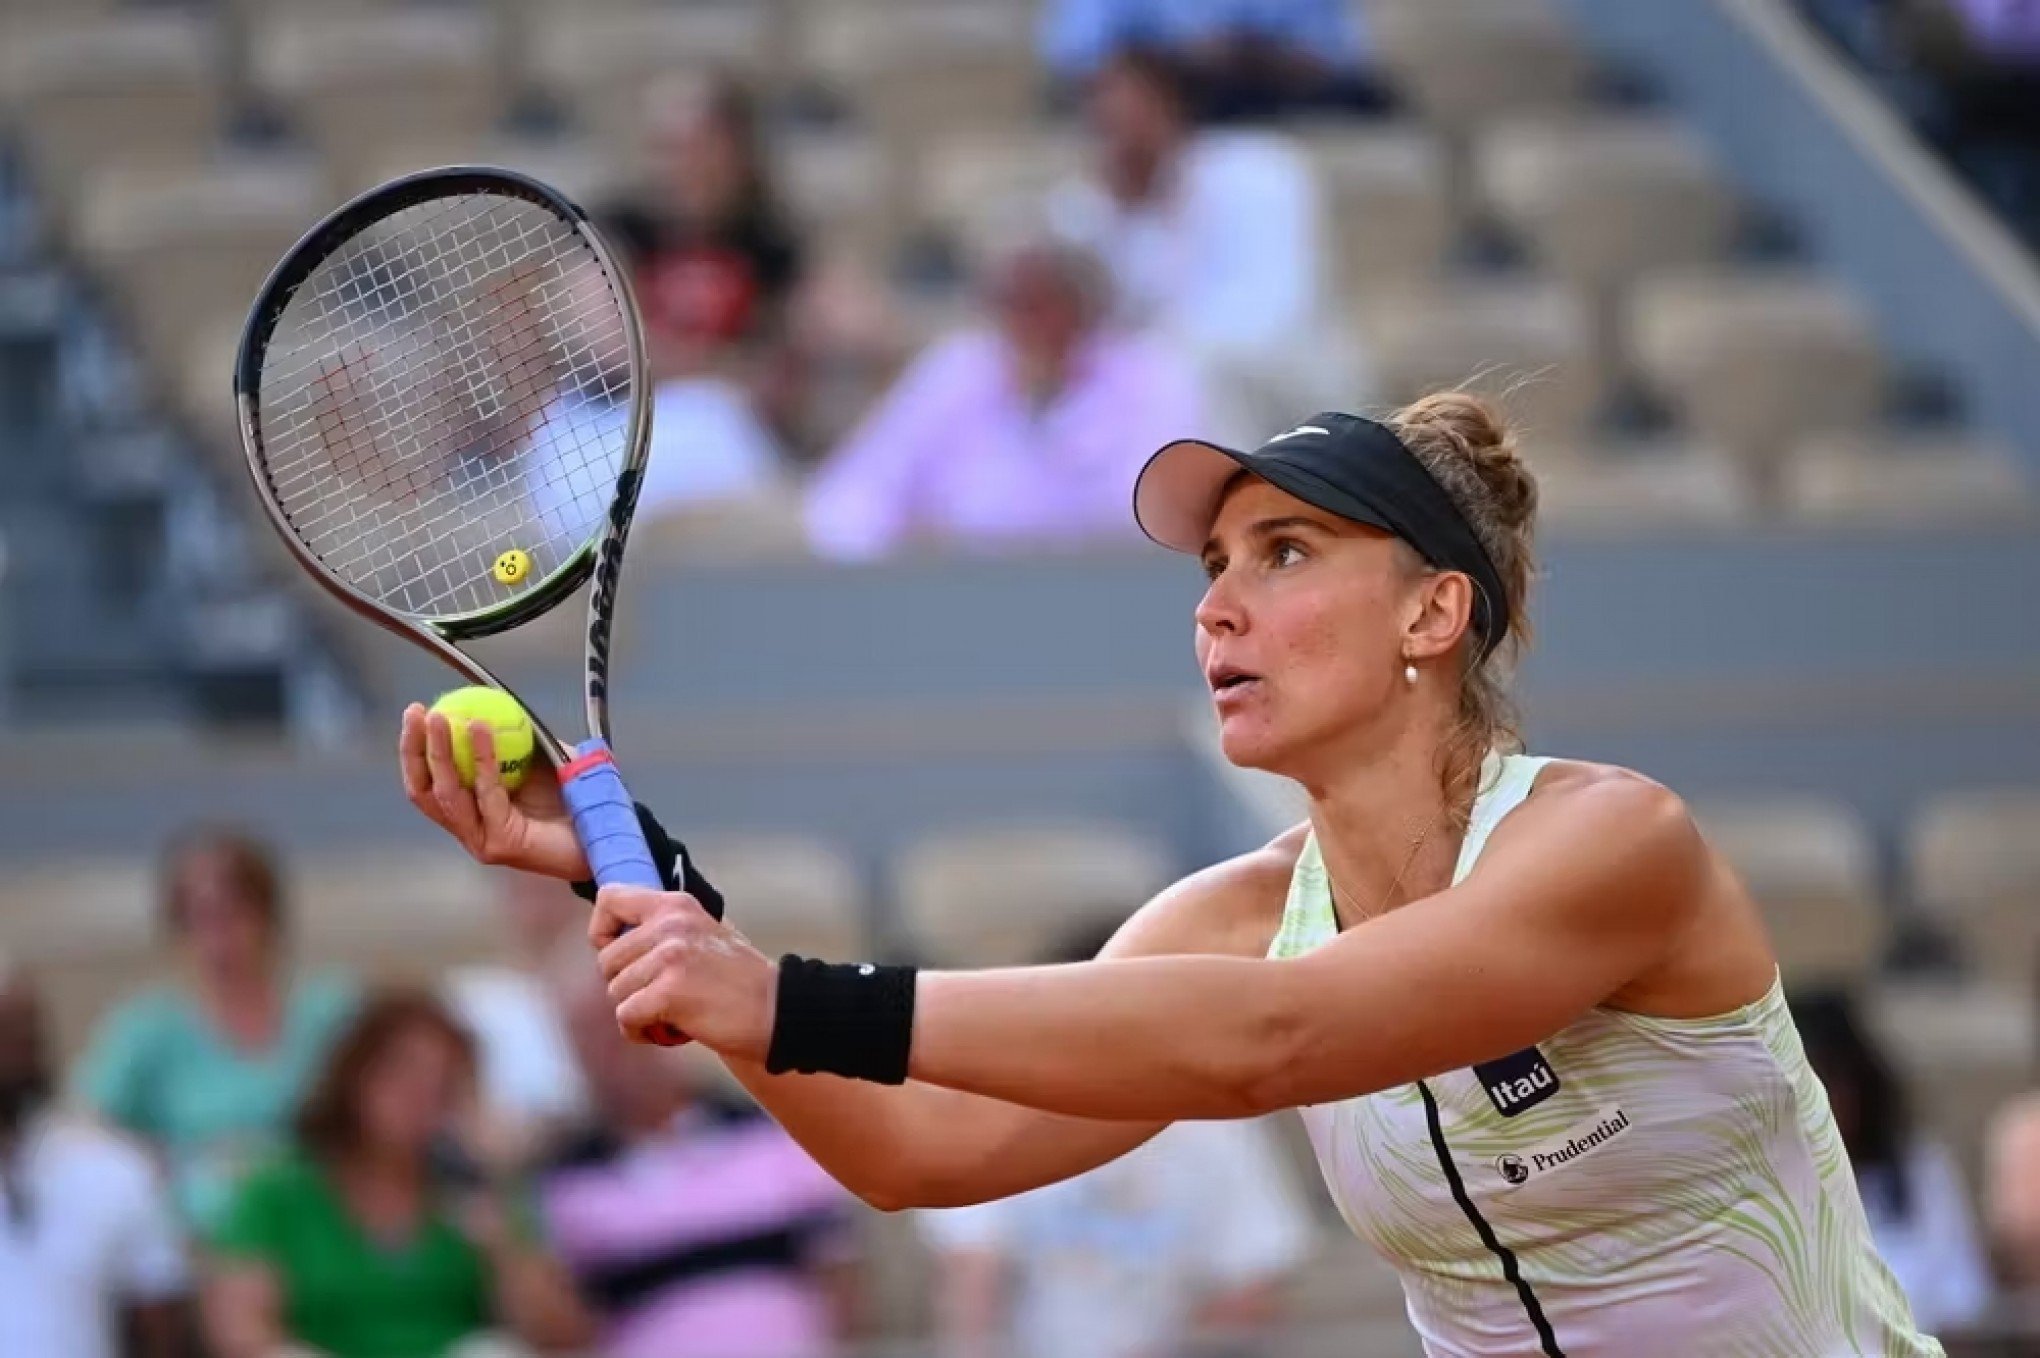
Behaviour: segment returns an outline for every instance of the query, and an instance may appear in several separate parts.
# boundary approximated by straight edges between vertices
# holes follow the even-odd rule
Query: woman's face
[[[1212,690],[1223,751],[1232,763],[1309,780],[1311,759],[1334,758],[1353,741],[1380,739],[1377,727],[1402,685],[1403,618],[1418,606],[1412,589],[1423,576],[1403,546],[1390,535],[1319,510],[1256,478],[1244,477],[1226,495],[1203,559],[1211,583],[1195,614],[1197,658]]]
[[[195,963],[201,975],[213,977],[251,974],[268,966],[272,960],[273,930],[265,904],[249,895],[237,879],[231,860],[222,853],[201,851],[188,856],[175,873],[174,888],[177,898],[178,937],[181,945]]]
[[[715,224],[735,210],[741,197],[747,171],[745,150],[735,128],[704,99],[667,111],[658,130],[659,153],[675,209],[689,221],[703,225]]]
[[[362,1074],[359,1113],[363,1144],[385,1155],[423,1154],[436,1134],[451,1121],[467,1091],[468,1073],[459,1051],[444,1033],[419,1024],[397,1035]]]

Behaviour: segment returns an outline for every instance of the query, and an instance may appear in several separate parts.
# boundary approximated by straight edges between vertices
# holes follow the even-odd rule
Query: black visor
[[[1448,494],[1388,427],[1363,417],[1326,411],[1246,453],[1190,438],[1161,447],[1146,463],[1134,488],[1134,515],[1142,530],[1161,546],[1198,555],[1207,543],[1226,485],[1243,470],[1320,509],[1389,532],[1407,543],[1435,568],[1466,573],[1476,587],[1472,625],[1480,637],[1483,661],[1506,636],[1510,606],[1499,572]]]

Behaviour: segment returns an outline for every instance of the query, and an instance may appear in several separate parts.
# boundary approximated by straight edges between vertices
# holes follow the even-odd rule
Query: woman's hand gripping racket
[[[544,184],[497,168],[459,167],[411,174],[360,195],[313,228],[271,273],[247,321],[234,372],[239,422],[250,472],[270,519],[302,566],[347,607],[435,654],[472,682],[507,689],[456,644],[518,627],[562,602],[590,575],[585,677],[587,738],[571,750],[534,718],[535,739],[559,775],[560,791],[596,883],[665,886],[609,749],[607,656],[622,555],[647,457],[650,400],[637,307],[624,275],[579,208]]]

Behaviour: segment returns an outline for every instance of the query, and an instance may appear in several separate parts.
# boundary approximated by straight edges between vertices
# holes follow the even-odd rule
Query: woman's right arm
[[[736,1062],[731,1072],[825,1170],[864,1201],[883,1210],[964,1205],[1010,1195],[1080,1174],[1123,1155],[1157,1134],[1161,1123],[1115,1123],[1045,1113],[970,1094],[914,1083],[890,1087],[823,1076],[768,1075],[760,1065]],[[474,724],[476,788],[464,789],[454,768],[446,720],[415,704],[404,713],[399,751],[406,792],[416,808],[455,837],[480,862],[569,879],[587,875],[586,865],[552,779],[537,769],[513,797],[500,787],[487,726]],[[1115,958],[1195,953],[1260,957],[1272,939],[1280,904],[1303,835],[1297,829],[1267,847],[1200,871],[1159,894],[1123,925],[1101,956]],[[731,902],[732,921],[741,927],[743,904]]]
[[[1167,1124],[1107,1122],[1040,1112],[984,1097],[917,1083],[886,1086],[822,1076],[770,1075],[754,1063],[732,1062],[729,1067],[745,1087],[823,1168],[866,1202],[883,1210],[953,1207],[1010,1196],[1087,1172],[1132,1150],[1158,1133]],[[1296,848],[1278,844],[1206,869],[1163,891],[1122,926],[1100,957],[1121,958],[1196,953],[1259,956],[1267,950],[1275,920],[1272,906],[1286,881]]]
[[[221,1261],[206,1282],[202,1298],[203,1320],[210,1350],[223,1358],[275,1358],[292,1352],[282,1327],[280,1290],[273,1272],[261,1263],[238,1258]]]

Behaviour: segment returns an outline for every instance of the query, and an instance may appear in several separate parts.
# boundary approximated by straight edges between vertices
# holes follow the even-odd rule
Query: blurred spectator
[[[802,247],[782,208],[772,179],[757,104],[744,83],[723,74],[661,80],[647,93],[646,118],[656,177],[653,193],[599,214],[633,271],[644,319],[649,363],[655,383],[652,454],[640,501],[641,517],[702,501],[745,497],[770,484],[784,461],[774,421],[795,421],[798,391],[788,391],[793,358],[789,350],[790,313],[805,272]],[[761,411],[759,393],[770,397]]]
[[[396,992],[371,1000],[341,1040],[298,1118],[296,1147],[249,1174],[213,1242],[219,1259],[206,1288],[207,1327],[218,1358],[271,1358],[291,1342],[332,1358],[442,1358],[501,1329],[534,1348],[566,1348],[586,1342],[587,1319],[564,1272],[534,1242],[527,1222],[455,1130],[472,1099],[474,1057],[471,1040],[429,996]],[[505,1340],[493,1340],[489,1352],[518,1352]]]
[[[166,1156],[176,1201],[188,1221],[203,1227],[216,1221],[240,1172],[279,1143],[294,1108],[356,1000],[352,986],[333,976],[292,977],[288,968],[285,908],[276,867],[264,847],[234,832],[206,831],[190,835],[165,855],[161,914],[179,953],[183,979],[147,990],[117,1008],[99,1027],[75,1074],[80,1100],[116,1125],[143,1138]]]
[[[1264,117],[1310,109],[1378,110],[1388,102],[1372,71],[1358,9],[1347,0],[1053,0],[1042,16],[1040,42],[1043,59],[1058,80],[1070,85],[1090,79],[1120,47],[1139,42],[1169,52],[1195,76],[1202,112],[1215,118]]]
[[[2040,1092],[2031,1092],[2009,1101],[1994,1114],[1986,1134],[1984,1200],[1994,1254],[2001,1279],[2027,1312],[2040,1296]]]
[[[695,374],[711,367],[723,351],[761,342],[776,334],[801,271],[801,249],[781,209],[769,174],[755,101],[742,82],[717,75],[661,81],[652,88],[647,101],[650,147],[657,174],[655,193],[639,201],[619,204],[600,216],[633,268],[658,377]]]
[[[1310,1252],[1312,1225],[1271,1129],[1263,1122],[1179,1122],[1127,1156],[1082,1176],[1001,1201],[919,1214],[924,1233],[937,1255],[938,1320],[945,1353],[961,1358],[1151,1358],[1182,1353],[1198,1337],[1246,1336],[1280,1322],[1283,1282]],[[1110,934],[1090,928],[1046,960],[1064,963],[1094,958]]]
[[[52,1081],[40,1003],[27,978],[0,960],[0,1204],[0,1353],[37,1358],[114,1358],[123,1328],[133,1339],[124,1351],[135,1358],[176,1358],[182,1351],[186,1266],[173,1211],[152,1163],[139,1148],[94,1125],[61,1116],[51,1105]]]
[[[624,1041],[600,983],[580,985],[570,1005],[570,1023],[601,1117],[544,1178],[540,1199],[550,1235],[604,1321],[600,1352],[611,1358],[815,1358],[834,1351],[847,1319],[850,1276],[849,1196],[777,1126],[754,1107],[729,1103],[698,1087],[684,1056]]]
[[[1328,264],[1320,189],[1306,160],[1286,137],[1269,131],[1196,131],[1191,124],[1186,79],[1177,63],[1150,48],[1129,48],[1112,57],[1091,83],[1086,108],[1099,159],[1091,176],[1059,186],[1050,196],[1049,213],[1056,227],[1099,252],[1115,279],[1120,320],[1157,331],[1194,358],[1205,382],[1215,434],[1256,443],[1298,410],[1363,401],[1356,352],[1340,323]]]
[[[490,1127],[503,1139],[500,1154],[520,1162],[585,1120],[590,1105],[586,1084],[568,1038],[559,997],[561,968],[574,963],[593,974],[585,939],[588,908],[563,883],[533,874],[502,872],[499,897],[508,964],[458,966],[447,972],[442,988],[451,1009],[477,1041],[480,1091]]]
[[[1826,1090],[1834,1121],[1847,1151],[1877,1249],[1905,1291],[1920,1327],[1929,1332],[1975,1323],[1990,1304],[1991,1280],[1967,1192],[1950,1149],[1913,1133],[1905,1095],[1886,1057],[1873,1043],[1848,992],[1817,990],[1793,997],[1790,1005],[1810,1063]]]
[[[874,558],[918,540],[997,546],[1129,537],[1130,488],[1141,464],[1163,441],[1201,428],[1202,411],[1192,375],[1168,349],[1108,326],[1110,286],[1096,257],[1046,231],[1028,231],[992,249],[980,285],[993,324],[939,341],[919,357],[816,476],[807,505],[808,532],[817,553],[838,558]]]

